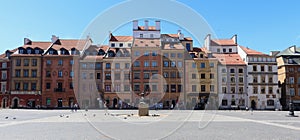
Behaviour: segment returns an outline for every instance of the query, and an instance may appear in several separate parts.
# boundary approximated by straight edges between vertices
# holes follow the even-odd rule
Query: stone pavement
[[[72,112],[69,110],[16,110],[4,109],[0,111],[0,139],[6,140],[17,139],[28,140],[39,139],[84,140],[91,140],[118,139],[133,140],[162,139],[181,140],[186,139],[190,140],[207,139],[241,139],[245,140],[249,139],[266,140],[273,139],[277,140],[285,139],[292,140],[300,138],[300,117],[285,117],[289,112],[261,111],[209,111],[167,110],[150,110],[150,114],[155,116],[141,117],[137,116],[137,110],[107,110],[95,110]],[[295,112],[296,115],[300,115],[300,112]]]

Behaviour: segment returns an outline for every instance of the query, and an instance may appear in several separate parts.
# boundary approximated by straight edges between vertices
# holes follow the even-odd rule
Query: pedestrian
[[[74,109],[76,113],[77,111],[78,106],[76,102],[74,105]]]

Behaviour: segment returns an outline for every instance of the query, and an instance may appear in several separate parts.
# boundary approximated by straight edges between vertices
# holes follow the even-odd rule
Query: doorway
[[[13,100],[13,108],[18,108],[19,100],[20,99],[16,98]]]
[[[256,109],[256,103],[253,99],[251,102],[251,107],[252,109]]]
[[[57,107],[61,108],[62,106],[63,108],[62,98],[58,98],[57,103]]]
[[[113,108],[115,108],[118,102],[118,101],[115,97],[113,100]]]
[[[2,101],[2,108],[6,108],[7,106],[7,98],[4,98]]]

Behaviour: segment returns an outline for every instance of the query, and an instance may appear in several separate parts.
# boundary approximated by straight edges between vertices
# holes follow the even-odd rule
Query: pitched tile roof
[[[162,48],[170,50],[175,49],[173,50],[177,49],[180,50],[181,49],[185,49],[185,47],[180,43],[172,44],[172,45],[168,43],[169,44],[164,44],[164,47]]]
[[[133,47],[159,47],[161,46],[161,42],[160,39],[135,39],[134,42]]]
[[[156,27],[154,26],[148,26],[148,30],[152,31],[151,30],[153,31],[156,30]],[[145,30],[145,26],[138,26],[138,30]]]
[[[46,50],[51,44],[51,42],[32,42],[32,44],[30,45],[24,45],[20,47],[26,48],[25,49],[29,47],[33,49],[35,48],[39,48],[43,50]]]
[[[282,51],[278,54],[276,55],[277,57],[282,56],[295,56],[299,57],[300,55],[300,48],[295,46],[290,46],[292,47],[289,47],[286,49]]]
[[[240,46],[240,47],[246,54],[251,55],[268,55],[261,52],[256,51],[249,48],[248,47]]]
[[[111,35],[111,37],[109,41],[122,42],[128,42],[133,40],[133,37],[131,36],[115,36]]]
[[[246,65],[245,63],[239,55],[240,54],[213,54],[213,56],[217,58],[222,65]]]
[[[72,48],[76,48],[77,50],[82,51],[84,48],[87,41],[86,39],[59,39],[59,43],[57,44],[55,44],[51,47],[56,50],[61,50],[59,49],[63,48],[67,50],[71,50]]]
[[[215,40],[211,40],[211,42],[210,42],[212,46],[236,46],[237,44],[233,41],[235,40],[229,39],[213,39]]]

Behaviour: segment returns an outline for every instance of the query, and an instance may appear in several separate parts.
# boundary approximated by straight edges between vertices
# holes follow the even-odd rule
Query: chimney
[[[145,20],[145,30],[148,30],[149,28],[149,21],[147,20]]]
[[[60,38],[54,35],[52,35],[51,41],[54,45],[59,39]]]
[[[156,27],[155,25],[156,30],[161,30],[160,25],[160,21],[158,20],[155,21],[156,25]]]
[[[231,39],[233,40],[236,45],[237,43],[237,35],[235,34]]]
[[[133,30],[138,30],[138,20],[133,20]]]
[[[296,45],[294,45],[288,48],[294,53],[296,53]]]
[[[30,39],[26,38],[24,38],[24,45],[32,45],[32,41]]]
[[[184,34],[181,33],[181,30],[178,30],[178,34],[177,32],[179,39],[180,40],[184,40]]]

